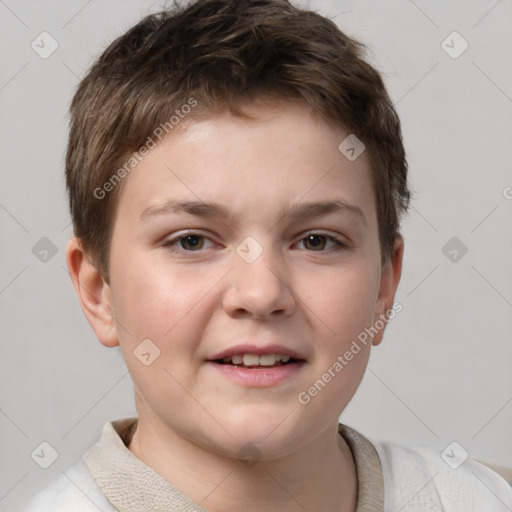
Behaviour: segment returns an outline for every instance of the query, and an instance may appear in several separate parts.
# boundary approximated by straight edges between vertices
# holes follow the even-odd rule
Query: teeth
[[[222,359],[223,363],[231,363],[235,365],[243,364],[246,366],[273,366],[276,362],[280,362],[287,363],[291,358],[289,355],[273,354],[262,355],[260,356],[253,354],[237,354],[239,355],[227,356]]]
[[[265,355],[259,356],[259,365],[264,366],[271,366],[275,364],[277,360],[277,356],[273,354],[269,354],[271,355]]]
[[[258,355],[246,354],[243,357],[243,364],[246,366],[255,366],[259,365],[260,361],[260,357]]]

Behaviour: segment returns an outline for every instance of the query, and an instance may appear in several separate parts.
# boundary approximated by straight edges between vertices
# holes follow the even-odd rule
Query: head
[[[68,265],[84,311],[99,340],[107,346],[120,346],[135,383],[139,414],[155,418],[175,432],[216,451],[233,455],[247,439],[264,444],[269,458],[294,449],[331,425],[352,397],[364,373],[371,345],[381,342],[384,327],[353,350],[354,339],[391,312],[400,274],[403,246],[398,225],[408,206],[407,168],[399,121],[379,73],[364,60],[364,47],[340,31],[334,23],[313,12],[302,10],[285,0],[202,0],[145,18],[109,46],[81,81],[72,103],[66,174],[75,236],[68,246]],[[295,373],[278,383],[261,387],[232,381],[215,361],[236,345],[251,345],[245,352],[268,347],[293,353]],[[327,371],[332,378],[306,405],[297,398]],[[348,158],[342,143],[349,136],[365,146],[358,158]],[[338,372],[333,364],[350,349],[354,354]],[[268,436],[287,414],[290,418]]]

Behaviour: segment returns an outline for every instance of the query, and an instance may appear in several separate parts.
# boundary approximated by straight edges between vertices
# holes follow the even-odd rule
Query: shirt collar
[[[128,418],[106,423],[99,441],[84,455],[84,459],[96,482],[109,502],[121,512],[139,512],[147,510],[154,512],[177,510],[185,512],[208,512],[185,495],[138,458],[127,448],[137,427],[137,418]],[[384,492],[381,464],[378,455],[370,441],[352,428],[340,424],[338,430],[347,443],[354,457],[358,476],[358,498],[356,512],[383,512]]]

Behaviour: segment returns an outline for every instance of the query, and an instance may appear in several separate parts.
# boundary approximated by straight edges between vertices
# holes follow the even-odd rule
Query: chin
[[[224,436],[228,445],[223,447],[230,456],[243,459],[245,458],[258,457],[264,460],[270,460],[277,459],[300,447],[301,441],[298,436],[303,429],[293,421],[293,415],[289,411],[285,413],[280,408],[280,414],[269,414],[267,405],[267,414],[261,414],[258,410],[248,413],[225,427],[233,436]]]

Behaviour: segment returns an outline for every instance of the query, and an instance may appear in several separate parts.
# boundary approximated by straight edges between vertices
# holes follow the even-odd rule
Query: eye
[[[173,252],[182,252],[187,253],[198,252],[204,249],[208,248],[207,243],[213,243],[210,239],[205,236],[195,232],[190,232],[175,237],[167,241],[162,245]],[[303,243],[305,248],[309,251],[316,252],[341,251],[348,249],[348,246],[333,236],[319,233],[311,233],[304,237],[300,240],[299,244]]]
[[[173,251],[179,251],[180,249],[186,252],[196,252],[204,248],[206,241],[209,241],[209,239],[202,235],[197,233],[189,233],[184,235],[178,236],[165,242],[164,247],[169,248]],[[179,248],[176,247],[179,245]]]
[[[306,248],[316,252],[325,252],[327,243],[334,245],[326,249],[343,250],[347,249],[347,246],[335,237],[328,235],[317,233],[310,233],[298,243],[303,243]]]

